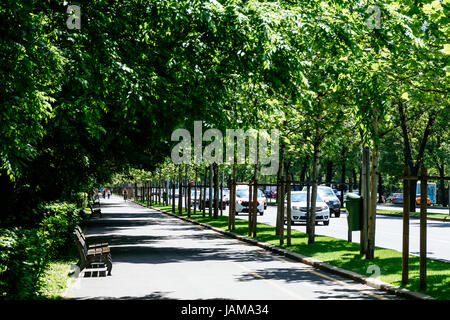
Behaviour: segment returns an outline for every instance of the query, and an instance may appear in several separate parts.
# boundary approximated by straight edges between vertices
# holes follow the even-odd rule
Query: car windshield
[[[302,192],[300,193],[291,193],[291,202],[306,202],[306,197],[307,193],[306,192]],[[317,194],[316,201],[319,202],[323,202],[322,198],[318,195]]]
[[[329,196],[334,197],[335,195],[335,193],[331,190],[333,189],[327,188],[318,188],[319,193],[324,197],[331,197]]]
[[[236,197],[239,198],[249,198],[249,190],[247,189],[238,189],[236,192]],[[257,198],[264,197],[264,196],[261,190],[258,190]]]

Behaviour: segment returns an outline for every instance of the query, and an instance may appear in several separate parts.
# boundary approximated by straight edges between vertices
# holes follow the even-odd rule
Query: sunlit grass
[[[40,279],[42,286],[40,291],[37,296],[37,299],[42,299],[57,300],[62,299],[65,291],[70,284],[71,279],[69,273],[72,265],[76,264],[78,260],[76,253],[72,250],[70,251],[66,257],[62,257],[62,258],[55,261],[51,261],[43,273]]]
[[[436,213],[431,212],[427,212],[427,216],[429,217],[442,218],[450,218],[450,215],[448,214]],[[377,213],[390,214],[403,214],[403,211],[393,210],[383,210],[377,209]],[[420,216],[420,212],[411,212],[410,215],[419,217]]]

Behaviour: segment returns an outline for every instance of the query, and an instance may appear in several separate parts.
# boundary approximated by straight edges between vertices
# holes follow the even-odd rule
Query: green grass
[[[403,211],[397,210],[382,210],[378,209],[377,212],[377,213],[390,214],[403,214]],[[446,218],[444,217],[450,218],[450,215],[446,214],[437,213],[433,213],[427,212],[427,216],[429,217],[442,218]],[[409,214],[415,216],[420,216],[420,212],[413,212]]]
[[[376,265],[380,268],[381,272],[380,280],[398,286],[414,291],[422,292],[431,296],[436,299],[450,300],[450,264],[429,259],[427,261],[427,290],[423,291],[419,291],[419,258],[415,256],[410,256],[409,263],[409,284],[404,287],[401,283],[401,276],[402,256],[401,252],[377,247],[375,251],[375,257],[372,261],[365,260],[365,256],[360,254],[360,247],[358,243],[350,243],[344,240],[323,236],[317,235],[314,244],[307,244],[308,234],[301,232],[292,229],[292,246],[279,245],[279,236],[275,236],[275,227],[273,226],[258,223],[256,240],[274,245],[287,250],[311,257],[337,267],[352,271],[367,276],[371,276],[367,272],[369,265]],[[228,217],[224,216],[220,216],[216,219],[210,218],[207,212],[204,218],[201,212],[195,215],[191,214],[191,219],[199,221],[221,229],[227,230],[228,226]],[[236,219],[236,228],[233,232],[237,234],[247,236],[248,230],[248,223],[246,220]],[[171,206],[162,206],[155,205],[153,206],[171,213]],[[186,210],[184,210],[182,215],[186,215]]]
[[[42,283],[42,287],[36,299],[61,300],[63,294],[72,280],[69,274],[71,266],[77,263],[78,259],[77,253],[72,249],[66,257],[50,262],[48,266],[42,275],[40,279]]]

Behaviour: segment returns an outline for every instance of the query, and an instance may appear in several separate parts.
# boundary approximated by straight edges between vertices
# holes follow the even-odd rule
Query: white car
[[[326,203],[330,210],[334,215],[336,217],[340,217],[340,208],[341,204],[339,199],[336,195],[331,187],[325,186],[318,186],[317,188],[318,194]],[[306,187],[304,187],[302,191],[307,191]]]
[[[292,191],[291,194],[291,224],[295,224],[295,222],[306,222],[307,218],[306,214],[307,214],[307,191]],[[328,206],[326,202],[318,194],[316,200],[316,205],[315,222],[323,222],[324,225],[329,225],[330,215],[330,211]],[[284,211],[285,223],[287,219],[287,213],[285,209]],[[285,200],[285,204],[287,204],[286,199]]]
[[[229,190],[224,188],[223,191],[223,202],[227,205],[229,205],[230,196],[230,192]]]
[[[240,187],[236,189],[236,215],[240,214],[238,213],[248,212],[249,208],[249,188],[247,187]],[[262,191],[258,189],[257,196],[257,210],[260,215],[263,215],[265,207],[265,203],[266,199]]]

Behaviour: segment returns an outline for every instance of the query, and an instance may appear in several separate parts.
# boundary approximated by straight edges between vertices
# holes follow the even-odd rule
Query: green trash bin
[[[362,221],[362,213],[363,197],[356,194],[351,193],[347,193],[347,197],[345,202],[347,211],[348,212],[347,219],[349,230],[353,231],[357,231],[362,229],[361,225]]]

